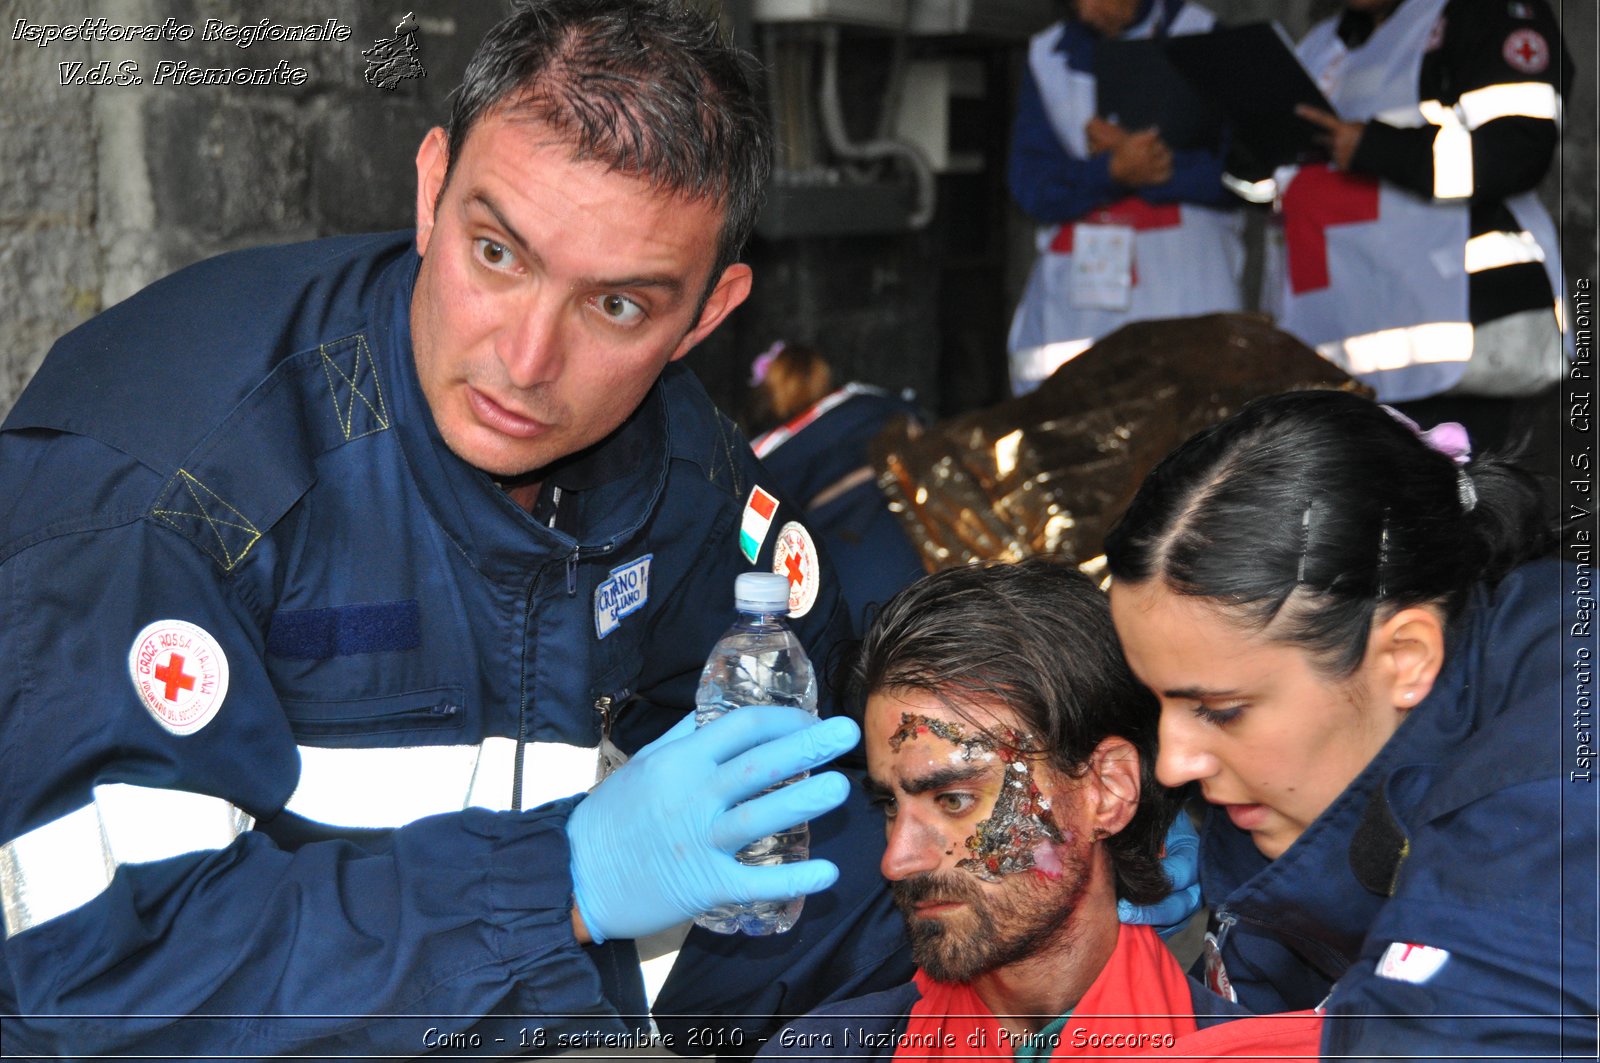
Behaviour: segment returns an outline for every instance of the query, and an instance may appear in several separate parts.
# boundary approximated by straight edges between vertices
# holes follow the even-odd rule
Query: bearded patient
[[[880,867],[906,923],[917,971],[911,983],[821,1009],[792,1023],[768,1042],[761,1055],[806,1058],[1036,1057],[1109,1049],[1221,1059],[1251,1050],[1315,1055],[1320,1018],[1313,1013],[1254,1018],[1184,973],[1154,928],[1120,923],[1119,908],[1156,904],[1173,890],[1162,864],[1163,845],[1192,847],[1192,830],[1169,832],[1183,797],[1154,780],[1159,706],[1131,675],[1117,641],[1104,595],[1067,563],[1037,557],[1020,563],[967,566],[930,575],[902,591],[878,614],[851,665],[852,686],[864,706],[863,737],[869,772],[865,787],[884,817],[886,844]]]

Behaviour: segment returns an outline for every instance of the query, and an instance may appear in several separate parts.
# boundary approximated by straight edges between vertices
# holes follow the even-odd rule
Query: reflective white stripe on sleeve
[[[1495,119],[1506,117],[1525,117],[1559,122],[1561,117],[1561,99],[1553,85],[1536,82],[1518,82],[1485,87],[1463,93],[1456,106],[1467,129],[1473,130]]]
[[[1276,180],[1269,178],[1257,181],[1247,181],[1224,171],[1221,178],[1223,186],[1247,202],[1262,204],[1272,203],[1277,198],[1278,188]]]
[[[1471,134],[1454,109],[1446,107],[1437,101],[1424,101],[1418,106],[1428,122],[1438,127],[1433,144],[1434,185],[1433,194],[1435,199],[1454,199],[1471,197],[1474,182]]]
[[[1434,196],[1437,200],[1471,197],[1474,179],[1472,160],[1471,131],[1498,118],[1518,116],[1560,122],[1562,100],[1552,85],[1534,82],[1518,82],[1484,87],[1464,93],[1452,108],[1436,100],[1422,101],[1418,108],[1426,122],[1439,127],[1433,144]]]
[[[1473,347],[1473,330],[1470,323],[1440,322],[1373,332],[1318,346],[1319,354],[1355,375],[1397,370],[1419,364],[1469,361]]]
[[[1406,104],[1381,110],[1372,116],[1372,119],[1397,128],[1414,128],[1424,124],[1432,119],[1425,119],[1425,114],[1430,106],[1440,106],[1436,101],[1426,101],[1419,104]]]
[[[511,809],[516,741],[492,736],[478,745],[345,749],[300,746],[301,770],[299,781],[284,810],[327,826],[372,829],[393,829],[430,815],[476,807],[502,812]],[[584,792],[594,785],[598,758],[598,748],[547,742],[532,742],[525,745],[521,808],[526,809]]]
[[[1545,258],[1544,252],[1530,232],[1494,231],[1480,234],[1468,240],[1465,246],[1465,267],[1468,274],[1516,264],[1544,262]]]
[[[7,938],[80,907],[104,892],[120,865],[152,862],[191,853],[224,849],[253,826],[253,819],[223,799],[202,794],[117,783],[94,787],[93,802],[0,846],[0,895]]]

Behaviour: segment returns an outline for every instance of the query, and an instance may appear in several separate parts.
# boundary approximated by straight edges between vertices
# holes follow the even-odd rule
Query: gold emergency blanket
[[[1197,431],[1228,416],[1251,398],[1292,390],[1327,388],[1365,392],[1365,388],[1296,339],[1255,314],[1221,314],[1130,324],[1111,334],[1060,368],[1033,393],[921,430],[905,422],[890,426],[873,444],[879,487],[930,571],[986,559],[1018,560],[1038,553],[1071,557],[1093,573],[1105,536],[1156,462]]]

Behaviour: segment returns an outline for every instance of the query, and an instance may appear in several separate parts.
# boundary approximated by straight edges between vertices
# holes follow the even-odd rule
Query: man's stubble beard
[[[946,871],[915,876],[892,884],[893,897],[905,918],[914,962],[932,978],[947,983],[967,983],[979,976],[1067,943],[1070,919],[1086,891],[1089,878],[1087,855],[1078,851],[1063,852],[1060,878],[1047,878],[1037,870],[1007,877],[1005,891],[985,891],[976,878],[966,872]],[[914,917],[913,906],[921,901],[936,900],[964,902],[966,909],[954,926],[942,920]]]

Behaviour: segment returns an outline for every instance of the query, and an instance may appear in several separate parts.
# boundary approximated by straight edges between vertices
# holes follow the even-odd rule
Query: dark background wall
[[[56,336],[167,272],[225,249],[347,232],[410,226],[414,207],[413,154],[424,132],[444,116],[446,98],[476,41],[504,8],[499,2],[286,0],[268,5],[231,0],[0,0],[0,413],[7,409]],[[754,297],[689,359],[718,400],[735,411],[742,405],[749,360],[776,338],[814,342],[833,356],[843,376],[916,391],[924,405],[942,416],[987,404],[1003,397],[1005,333],[1032,247],[1028,224],[1004,196],[1003,169],[1012,98],[1024,57],[1021,40],[966,36],[918,38],[910,55],[957,63],[966,75],[961,93],[950,101],[949,138],[967,163],[937,178],[937,209],[927,228],[887,233],[756,238],[746,255],[758,273]],[[1595,268],[1595,4],[1560,2],[1577,76],[1561,158],[1546,184],[1562,224],[1569,275],[1593,276]],[[857,28],[844,33],[840,91],[852,135],[865,135],[879,120],[890,38]],[[426,75],[386,92],[364,81],[362,53],[410,11],[416,12]],[[124,25],[178,24],[196,29],[190,42],[54,42],[45,47],[17,37],[17,24],[77,24],[88,15]],[[212,66],[304,69],[304,84],[263,86],[155,85],[152,79],[161,60]],[[199,40],[208,19],[251,25],[264,17],[285,25],[337,21],[351,31],[346,41],[236,43]],[[1295,35],[1333,6],[1329,0],[1212,0],[1225,22],[1277,17]],[[146,83],[122,86],[69,83],[104,61],[113,75],[135,62]],[[748,17],[750,0],[725,0],[729,23],[753,49],[762,44]]]

